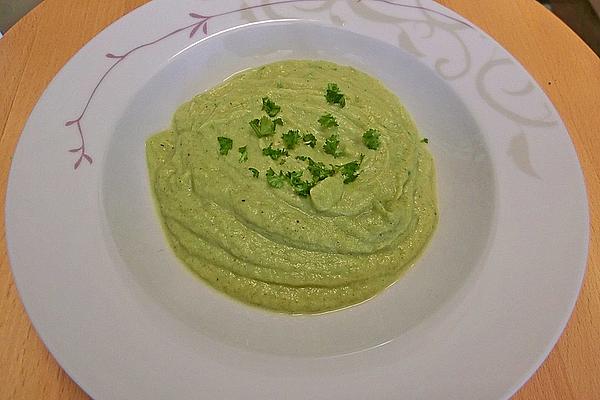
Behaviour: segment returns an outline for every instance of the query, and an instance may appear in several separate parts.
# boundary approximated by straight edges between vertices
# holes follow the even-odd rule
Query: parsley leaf
[[[293,149],[299,142],[301,138],[301,137],[298,130],[289,130],[288,132],[283,134],[282,137],[284,144],[287,149]]]
[[[268,168],[270,169],[266,172],[266,178],[269,185],[275,188],[281,188],[284,184],[286,180],[286,175],[285,177],[282,171],[278,172],[280,173],[276,175],[272,168]]]
[[[314,187],[315,183],[307,180],[302,179],[303,171],[289,171],[284,173],[280,170],[278,174],[270,167],[266,174],[266,178],[269,185],[275,188],[281,188],[287,181],[295,193],[302,197],[306,197],[310,194],[310,190]]]
[[[376,150],[379,148],[380,144],[380,139],[379,141],[380,134],[378,130],[370,128],[363,134],[362,139],[364,145],[368,148],[372,150]]]
[[[339,169],[344,179],[343,184],[347,184],[354,181],[359,175],[358,170],[360,166],[360,161],[353,161],[348,163],[340,165]]]
[[[256,136],[260,138],[273,135],[275,133],[276,125],[283,125],[283,122],[280,117],[273,120],[263,115],[260,119],[255,119],[249,122],[250,125]]]
[[[238,150],[240,154],[239,161],[240,163],[244,162],[248,160],[248,157],[247,146],[242,146],[244,147],[239,147]]]
[[[323,128],[328,128],[335,127],[339,126],[334,116],[333,116],[329,113],[322,115],[318,120],[318,121]]]
[[[263,110],[271,117],[272,117],[276,116],[279,112],[281,108],[280,106],[279,106],[269,98],[267,97],[263,97],[262,100],[262,110]]]
[[[262,149],[262,154],[266,156],[268,156],[272,159],[275,160],[279,159],[283,155],[287,156],[288,154],[287,150],[283,149],[277,149],[272,147],[274,143],[272,143],[267,147]]]
[[[309,133],[302,136],[302,140],[304,144],[309,146],[313,148],[316,146],[317,141],[316,137],[312,134]]]
[[[292,181],[296,181],[302,177],[303,173],[302,171],[289,171],[285,173],[286,177],[290,182]]]
[[[258,178],[260,172],[255,168],[250,167],[249,169],[248,167],[249,172],[250,170],[254,178]]]
[[[420,141],[423,143],[429,144],[427,143],[429,143],[429,139],[428,138],[424,138]]]
[[[296,158],[303,161],[307,161],[308,165],[307,169],[311,174],[315,183],[325,179],[335,174],[335,169],[332,165],[331,168],[326,167],[324,163],[320,162],[315,162],[312,158],[305,156],[297,156]]]
[[[217,138],[220,149],[219,148],[219,153],[222,155],[227,155],[230,149],[231,150],[233,146],[233,140],[227,137],[219,137]]]
[[[300,171],[288,171],[286,174],[286,178],[293,189],[295,193],[303,197],[307,197],[310,193],[310,189],[315,185],[310,182],[301,178],[304,172]]]
[[[259,119],[254,119],[249,122],[249,124],[250,126],[256,135],[257,137],[261,137],[261,123]]]
[[[338,85],[334,83],[328,83],[325,96],[327,102],[333,104],[338,104],[342,109],[346,103],[344,94],[340,92]]]
[[[327,138],[324,145],[323,144],[323,148],[326,154],[328,154],[332,155],[336,158],[342,155],[342,151],[339,148],[340,139],[339,141],[339,135],[335,134],[333,134],[328,138]]]

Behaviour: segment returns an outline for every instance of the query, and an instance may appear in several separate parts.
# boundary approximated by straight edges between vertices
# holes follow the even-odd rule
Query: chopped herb
[[[256,168],[253,168],[252,167],[248,168],[249,172],[250,170],[254,178],[258,178],[260,173]]]
[[[287,156],[288,154],[287,150],[283,149],[272,148],[273,144],[272,142],[268,147],[262,149],[262,154],[269,157],[274,160],[280,159],[279,158],[284,155]]]
[[[285,174],[289,181],[296,180],[300,179],[303,174],[303,172],[301,171],[289,171]]]
[[[380,133],[375,129],[370,128],[363,134],[362,139],[363,142],[366,147],[372,150],[376,150],[378,149],[380,145],[380,141],[379,139]]]
[[[325,179],[335,174],[335,169],[332,165],[331,168],[326,167],[324,163],[320,162],[315,162],[312,158],[304,156],[299,156],[296,158],[304,161],[308,161],[308,166],[307,168],[311,174],[315,183]]]
[[[360,166],[360,161],[353,161],[348,163],[341,165],[339,167],[340,172],[344,178],[343,184],[347,184],[354,181],[359,175],[358,170]],[[362,158],[361,161],[362,163]]]
[[[339,126],[334,116],[333,116],[329,113],[322,115],[318,120],[318,121],[323,128],[328,128],[335,127]]]
[[[244,162],[248,160],[248,157],[247,146],[242,146],[244,147],[239,147],[238,150],[240,154],[239,161],[240,163]]]
[[[327,138],[324,145],[323,144],[323,148],[326,154],[328,154],[332,155],[336,158],[342,155],[342,151],[339,148],[340,139],[339,141],[339,135],[335,134],[333,134],[328,138]]]
[[[260,138],[273,135],[275,133],[276,125],[283,125],[281,118],[273,120],[263,115],[260,119],[255,119],[249,122],[250,125],[256,136]]]
[[[423,143],[429,144],[427,143],[429,143],[429,139],[428,138],[424,138],[420,141]]]
[[[291,186],[296,194],[301,195],[299,196],[305,197],[310,194],[310,189],[315,185],[310,182],[306,180],[301,179],[303,172],[301,171],[288,171],[286,175],[288,182]]]
[[[270,169],[266,172],[266,178],[269,185],[275,188],[281,188],[284,184],[286,180],[286,177],[281,170],[279,174],[275,174],[275,173],[272,168],[268,168]]]
[[[281,188],[287,181],[297,195],[304,197],[309,196],[310,190],[317,183],[302,179],[303,171],[289,171],[284,173],[280,170],[278,174],[270,167],[266,174],[266,178],[269,185],[275,188]]]
[[[263,110],[271,117],[275,117],[279,112],[281,108],[281,107],[276,104],[271,99],[267,97],[263,97],[262,100],[262,110]]]
[[[316,146],[317,141],[316,137],[312,134],[309,133],[302,136],[302,140],[304,144],[309,146],[313,148]]]
[[[301,137],[298,130],[289,130],[288,132],[283,134],[282,137],[284,144],[287,149],[293,149],[299,142],[301,138]]]
[[[345,164],[327,167],[323,162],[316,162],[311,158],[307,156],[297,156],[296,159],[309,162],[307,168],[313,177],[311,189],[318,182],[334,175],[338,170],[344,179],[343,182],[347,184],[354,181],[359,175],[358,171],[364,159],[364,155],[362,153],[359,160],[353,161]]]
[[[338,104],[342,109],[346,103],[344,94],[340,92],[338,85],[334,83],[328,83],[325,96],[327,102],[333,104]]]
[[[230,149],[231,150],[233,146],[233,140],[227,137],[219,137],[217,138],[220,149],[219,148],[219,153],[222,155],[227,155]]]
[[[249,124],[250,126],[258,138],[262,136],[261,127],[261,121],[258,119],[254,119],[249,122]]]

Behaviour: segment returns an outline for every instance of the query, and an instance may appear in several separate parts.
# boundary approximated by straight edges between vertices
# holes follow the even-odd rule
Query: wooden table
[[[533,0],[438,0],[443,4],[455,10],[488,32],[521,61],[549,96],[560,113],[571,135],[585,173],[591,211],[591,241],[587,275],[573,316],[554,350],[532,379],[515,395],[515,399],[543,400],[600,399],[600,101],[600,59],[564,24]],[[108,2],[100,0],[46,0],[8,31],[0,43],[0,209],[4,209],[7,178],[13,151],[29,114],[50,80],[78,49],[110,23],[140,5],[147,0],[112,0]],[[82,399],[88,397],[65,373],[48,352],[33,329],[20,301],[11,275],[3,234],[0,251],[0,399]],[[4,232],[4,219],[0,230]]]

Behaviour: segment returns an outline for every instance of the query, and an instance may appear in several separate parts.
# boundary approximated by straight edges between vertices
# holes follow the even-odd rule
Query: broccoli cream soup
[[[411,118],[396,96],[374,78],[353,68],[322,61],[295,60],[278,62],[238,73],[216,87],[195,97],[176,110],[171,128],[147,139],[146,150],[151,185],[166,236],[176,256],[196,274],[215,288],[243,302],[286,313],[315,313],[342,308],[366,300],[391,284],[411,265],[430,240],[437,222],[437,214],[434,167],[426,139],[421,138]]]

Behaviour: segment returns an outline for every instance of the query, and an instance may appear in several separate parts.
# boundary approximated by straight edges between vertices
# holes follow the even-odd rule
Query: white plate
[[[342,1],[310,0],[262,2],[155,0],[121,19],[88,43],[55,77],[33,111],[15,153],[8,187],[6,217],[8,249],[16,282],[29,316],[50,351],[75,381],[96,399],[207,398],[368,399],[499,399],[509,397],[533,373],[554,345],[573,308],[585,269],[588,238],[588,213],[583,179],[569,135],[549,100],[515,59],[471,23],[433,2]],[[324,59],[354,66],[381,79],[407,105],[436,159],[440,208],[440,225],[427,252],[399,282],[372,300],[342,311],[316,316],[292,317],[249,307],[218,293],[193,276],[170,252],[154,211],[145,168],[144,141],[151,134],[168,126],[176,106],[241,69],[289,58]]]

